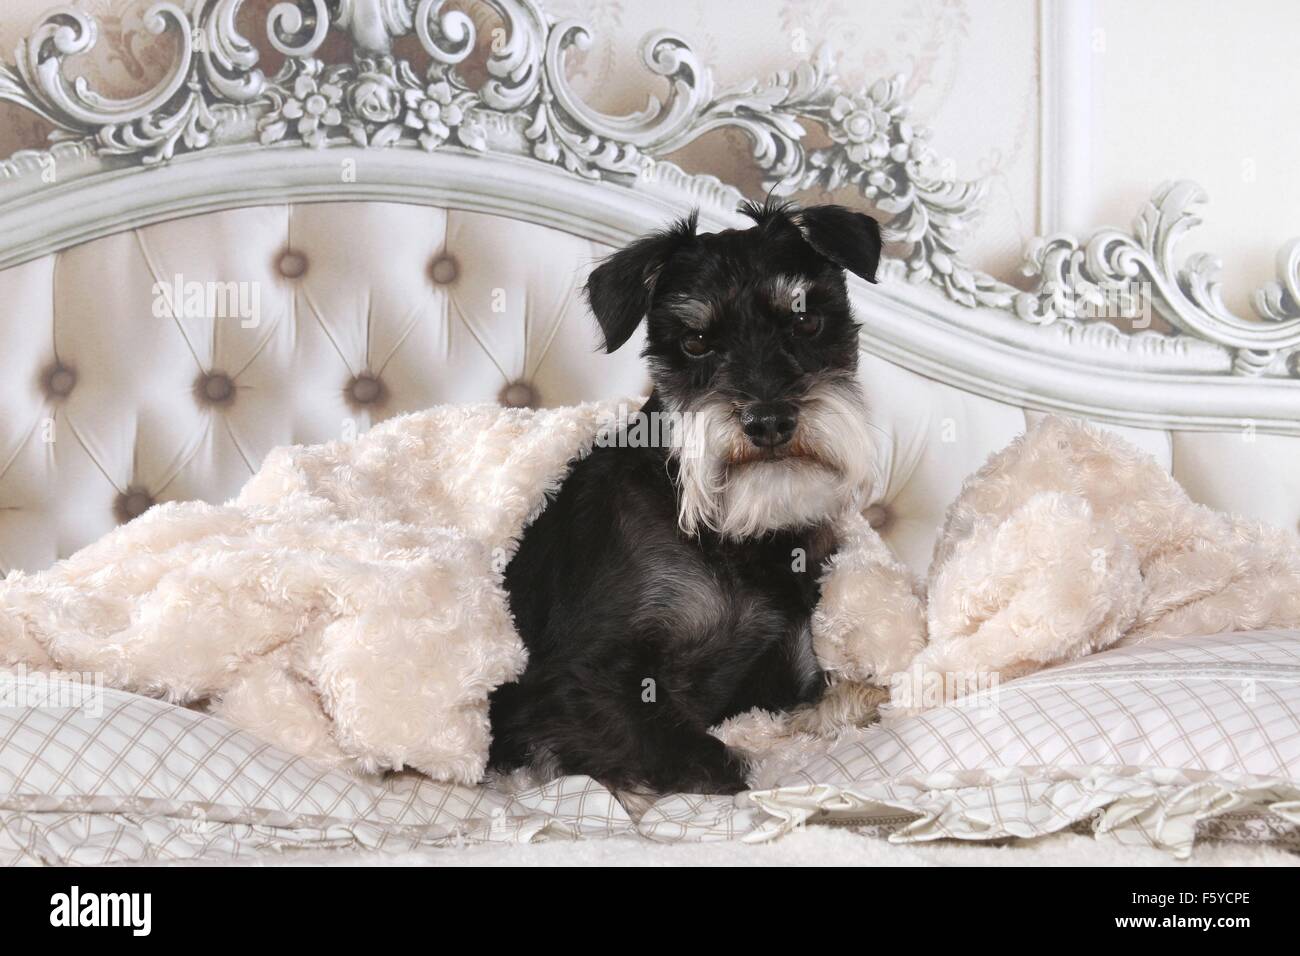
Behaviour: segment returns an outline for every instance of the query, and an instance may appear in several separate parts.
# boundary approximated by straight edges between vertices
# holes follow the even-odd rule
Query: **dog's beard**
[[[681,407],[680,437],[672,452],[678,463],[679,525],[686,534],[697,534],[703,526],[731,539],[751,537],[768,531],[812,526],[830,520],[860,505],[871,471],[873,458],[862,394],[854,382],[844,377],[827,377],[815,383],[802,399],[796,432],[790,442],[776,450],[756,448],[743,433],[732,401],[713,395]]]

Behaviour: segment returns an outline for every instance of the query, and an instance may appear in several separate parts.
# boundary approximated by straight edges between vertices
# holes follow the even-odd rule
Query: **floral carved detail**
[[[1015,288],[967,265],[959,254],[986,193],[984,183],[961,180],[930,146],[930,131],[911,119],[901,76],[855,90],[842,88],[826,51],[762,81],[715,92],[712,74],[682,37],[664,30],[643,41],[642,65],[667,84],[668,93],[632,115],[607,115],[591,108],[572,88],[565,66],[569,51],[589,48],[591,32],[581,21],[552,19],[536,0],[485,0],[504,24],[486,51],[486,81],[472,87],[458,70],[479,43],[475,21],[439,0],[280,0],[267,14],[267,37],[286,62],[272,77],[260,70],[258,50],[235,29],[243,0],[159,0],[140,21],[145,31],[176,36],[176,60],[156,88],[135,97],[112,100],[65,76],[64,64],[94,47],[99,28],[93,17],[70,7],[57,10],[18,48],[13,65],[0,63],[0,99],[17,103],[57,127],[52,151],[0,162],[4,177],[30,175],[48,156],[78,153],[159,165],[182,153],[253,142],[280,148],[451,148],[527,157],[596,181],[674,183],[686,194],[721,195],[727,191],[709,177],[688,177],[665,158],[711,130],[743,132],[769,188],[781,195],[851,188],[885,217],[884,234],[897,251],[885,275],[935,287],[960,305],[1002,310],[1032,324],[1089,321],[1094,306],[1132,306],[1135,285],[1177,334],[1203,339],[1231,352],[1235,372],[1248,375],[1295,375],[1300,343],[1300,240],[1282,251],[1278,279],[1255,294],[1256,319],[1236,317],[1223,306],[1216,261],[1202,254],[1180,264],[1172,254],[1180,236],[1197,221],[1191,210],[1205,198],[1192,183],[1162,187],[1140,216],[1132,234],[1104,229],[1086,240],[1060,235],[1034,241],[1026,253],[1032,290]],[[421,72],[394,53],[394,40],[414,35],[430,61]],[[318,55],[332,31],[351,39],[351,62],[327,63]],[[809,127],[820,127],[829,144],[809,146]]]
[[[259,141],[268,145],[294,135],[309,147],[323,148],[342,136],[362,147],[385,147],[410,137],[426,150],[432,150],[451,140],[470,149],[483,150],[487,147],[486,133],[477,118],[470,115],[477,98],[473,92],[454,85],[448,78],[436,77],[431,81],[419,79],[407,63],[385,55],[377,59],[359,61],[354,65],[326,67],[316,60],[295,61],[266,94],[272,106],[258,121]]]
[[[469,111],[475,100],[474,93],[455,89],[447,80],[430,83],[424,90],[409,89],[404,92],[405,111],[404,120],[407,127],[416,131],[418,141],[425,150],[432,151],[453,136],[463,146],[480,151],[487,149],[486,131],[478,119],[469,119]]]
[[[294,131],[306,146],[320,147],[326,144],[331,131],[341,127],[343,118],[341,110],[343,87],[321,76],[320,64],[314,63],[304,65],[294,82],[290,95],[282,96],[277,89],[269,94],[276,107],[258,122],[261,143],[268,144],[282,139],[292,124]]]
[[[785,175],[769,184],[783,194],[816,187],[831,191],[849,185],[890,217],[883,234],[888,241],[905,244],[910,250],[902,259],[909,282],[937,284],[950,299],[967,306],[1010,307],[1017,290],[963,264],[958,250],[984,198],[983,183],[959,181],[928,145],[931,131],[910,121],[909,108],[903,98],[904,76],[879,81],[857,94],[839,93],[830,77],[829,64],[819,59],[814,68],[818,78],[805,80],[803,94],[795,103],[795,116],[822,124],[833,144],[828,148],[811,150],[787,171],[777,165],[774,170]]]

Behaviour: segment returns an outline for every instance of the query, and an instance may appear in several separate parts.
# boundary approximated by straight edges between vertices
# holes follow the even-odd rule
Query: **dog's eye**
[[[708,354],[713,351],[702,333],[692,333],[682,337],[681,342],[681,346],[684,352],[690,356],[695,357],[701,357]]]
[[[798,336],[809,338],[816,336],[822,329],[822,319],[818,316],[801,312],[795,316],[792,327],[793,333]]]

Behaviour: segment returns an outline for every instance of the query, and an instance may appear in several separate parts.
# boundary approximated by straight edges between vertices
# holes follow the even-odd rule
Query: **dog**
[[[592,270],[584,291],[609,353],[621,347],[646,322],[644,351],[654,389],[636,417],[669,422],[672,441],[636,441],[629,425],[576,463],[547,507],[525,532],[504,573],[510,608],[531,657],[520,680],[499,687],[490,700],[491,767],[503,773],[526,765],[541,777],[584,773],[619,791],[733,793],[745,789],[746,762],[709,733],[710,726],[754,707],[779,712],[818,701],[826,684],[812,647],[810,619],[819,598],[818,575],[836,546],[833,525],[848,508],[859,507],[872,460],[864,400],[857,380],[858,332],[846,290],[845,270],[874,282],[881,251],[880,227],[871,217],[832,204],[805,208],[770,201],[742,205],[752,227],[698,235],[697,212],[616,252]]]

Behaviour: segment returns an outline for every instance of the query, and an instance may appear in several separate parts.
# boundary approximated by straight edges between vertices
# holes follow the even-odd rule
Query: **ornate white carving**
[[[685,176],[663,158],[710,130],[729,126],[746,132],[768,187],[779,194],[850,186],[889,217],[884,234],[904,250],[887,273],[937,287],[958,305],[1000,309],[1036,325],[1097,320],[1108,308],[1152,307],[1181,335],[1197,337],[1230,353],[1230,370],[1243,375],[1295,375],[1300,343],[1300,239],[1279,254],[1279,279],[1255,294],[1256,321],[1235,316],[1222,304],[1217,261],[1201,254],[1180,265],[1173,252],[1205,197],[1193,183],[1164,185],[1141,212],[1132,234],[1105,228],[1084,241],[1064,234],[1034,241],[1027,252],[1027,272],[1037,280],[1031,291],[1020,290],[966,265],[958,253],[984,196],[984,184],[958,180],[928,145],[930,131],[910,120],[901,76],[854,91],[840,88],[826,52],[768,79],[715,93],[710,72],[681,37],[664,30],[644,42],[642,62],[669,85],[669,95],[626,117],[592,110],[571,87],[564,72],[567,51],[590,43],[588,28],[577,20],[552,21],[536,0],[487,0],[504,21],[504,33],[492,40],[486,84],[474,90],[455,69],[476,47],[474,22],[460,11],[444,11],[444,0],[286,0],[273,5],[266,20],[270,43],[287,58],[274,77],[259,70],[257,50],[235,27],[242,0],[162,0],[148,10],[141,25],[155,35],[169,29],[177,38],[177,60],[157,88],[124,100],[107,99],[64,74],[65,62],[93,48],[98,32],[93,17],[69,7],[50,13],[17,52],[13,66],[0,63],[0,99],[18,103],[57,126],[56,139],[102,157],[125,157],[147,166],[216,146],[458,148],[526,157],[596,181],[674,183],[686,194],[719,197],[730,190],[712,179]],[[415,34],[432,63],[422,75],[392,52],[395,38]],[[316,55],[332,29],[349,35],[353,61],[328,65]],[[8,179],[31,175],[43,166],[43,154],[24,154],[0,165]],[[821,126],[831,143],[815,148],[804,144],[807,124]]]
[[[1287,365],[1300,350],[1300,309],[1296,295],[1300,241],[1291,243],[1279,256],[1279,280],[1258,291],[1253,304],[1262,321],[1244,319],[1229,311],[1222,301],[1219,260],[1206,254],[1193,255],[1181,266],[1174,252],[1183,234],[1201,221],[1195,210],[1207,197],[1195,183],[1180,181],[1162,185],[1136,218],[1132,235],[1113,229],[1098,230],[1084,243],[1067,234],[1033,241],[1026,255],[1026,272],[1039,277],[1036,293],[1017,295],[1014,305],[1018,315],[1032,322],[1047,323],[1080,308],[1115,303],[1122,313],[1133,314],[1138,298],[1145,296],[1175,329],[1234,350],[1234,370],[1241,374],[1261,374]]]
[[[1253,305],[1259,315],[1271,321],[1282,322],[1300,318],[1300,239],[1294,239],[1279,249],[1277,257],[1278,280],[1266,284],[1254,294]]]

